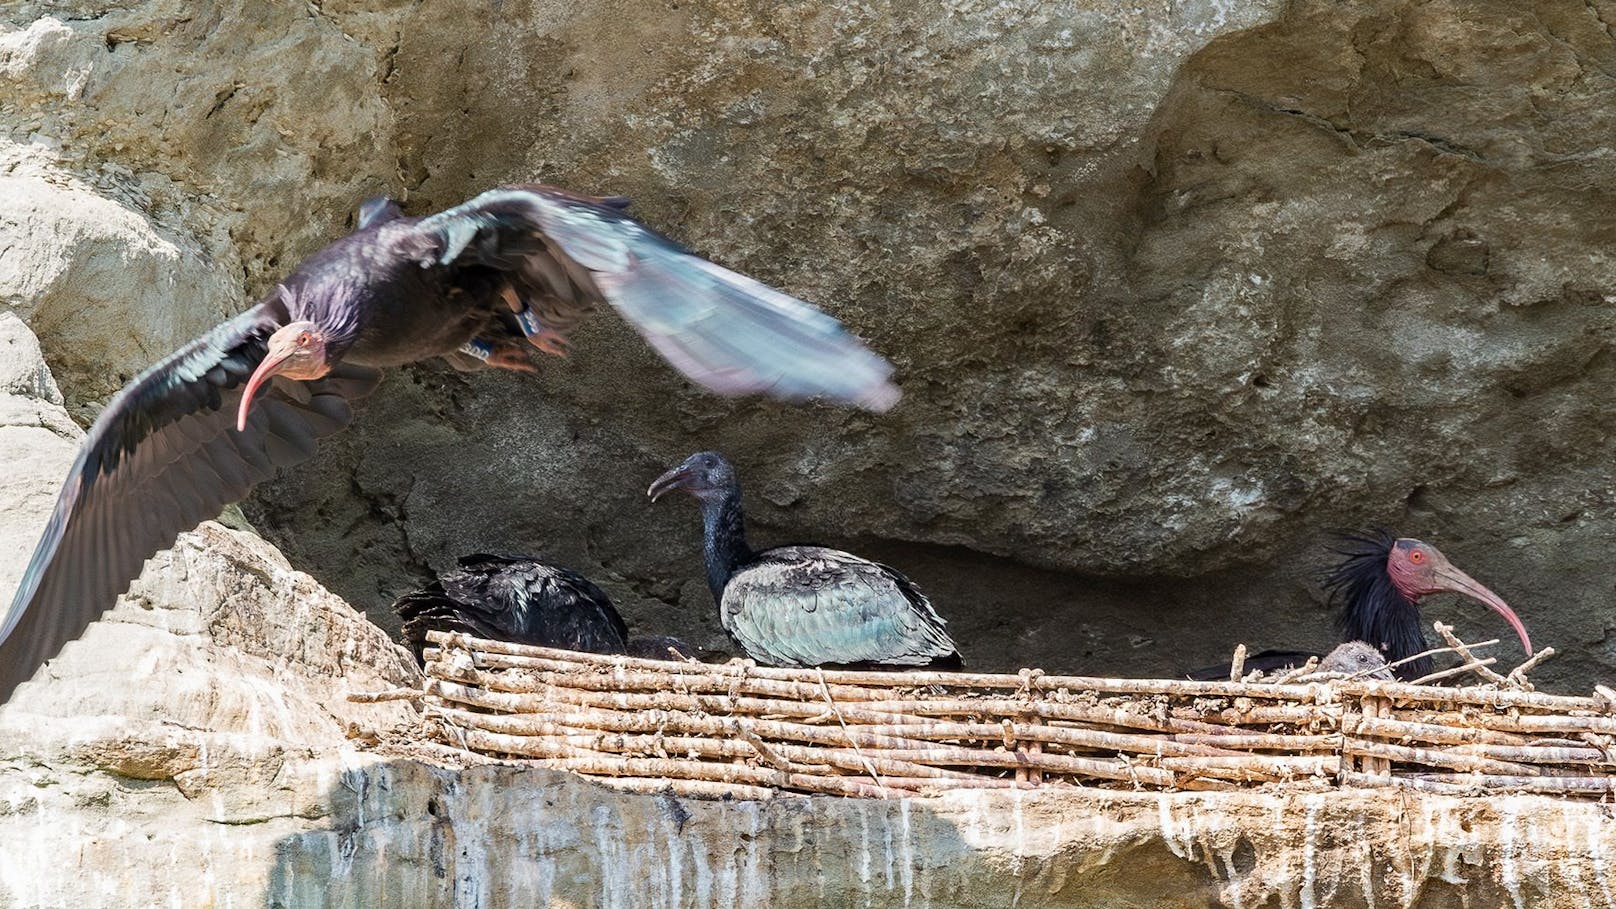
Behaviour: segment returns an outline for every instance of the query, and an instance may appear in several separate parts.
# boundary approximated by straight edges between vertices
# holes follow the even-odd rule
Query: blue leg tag
[[[491,345],[475,338],[458,348],[459,353],[465,354],[486,363],[492,355],[493,349]]]
[[[525,306],[522,310],[515,314],[515,318],[524,334],[530,338],[544,331],[544,327],[530,307]]]

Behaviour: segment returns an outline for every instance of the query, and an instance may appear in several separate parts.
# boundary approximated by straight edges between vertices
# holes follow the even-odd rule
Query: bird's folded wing
[[[404,621],[405,635],[417,649],[424,648],[426,635],[431,630],[464,631],[489,639],[602,653],[622,653],[627,642],[627,627],[605,593],[581,574],[527,557],[477,553],[459,558],[457,567],[441,574],[434,585],[400,599],[394,607]]]
[[[784,547],[766,552],[764,558],[735,576],[724,592],[724,609],[730,616],[730,631],[751,652],[769,654],[777,662],[802,665],[878,662],[896,665],[922,665],[955,652],[955,647],[928,601],[905,579],[887,567],[846,553],[814,547]]]
[[[340,366],[323,379],[302,383],[281,379],[249,416],[246,431],[237,433],[233,425],[242,387],[265,353],[265,340],[286,317],[277,302],[262,304],[221,325],[142,373],[115,397],[90,428],[0,630],[0,702],[114,603],[150,556],[173,543],[178,534],[214,516],[280,467],[300,462],[313,454],[315,440],[343,428],[352,417],[348,401],[368,393],[380,378],[376,370]]]
[[[518,294],[529,297],[541,320],[564,332],[594,300],[606,300],[665,358],[692,380],[723,395],[762,393],[788,400],[822,397],[878,411],[889,409],[901,395],[891,380],[892,367],[828,315],[802,301],[694,255],[624,214],[622,200],[587,199],[545,186],[501,187],[419,222],[439,265],[472,263],[507,271]]]

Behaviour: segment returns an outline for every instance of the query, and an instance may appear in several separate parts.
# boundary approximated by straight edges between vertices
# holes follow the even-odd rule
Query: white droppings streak
[[[872,860],[870,844],[869,811],[862,808],[857,812],[860,826],[858,866],[859,879],[865,894],[866,906],[870,906],[871,891],[869,886],[872,872]]]
[[[1605,850],[1605,841],[1600,835],[1609,822],[1597,812],[1585,818],[1585,824],[1587,848],[1591,868],[1607,907],[1616,907],[1616,897],[1613,896],[1609,880],[1609,865]]]
[[[1316,909],[1317,865],[1317,839],[1319,834],[1318,817],[1323,805],[1323,795],[1315,793],[1304,797],[1305,813],[1303,844],[1303,860],[1302,879],[1299,891],[1299,898],[1302,909]]]
[[[912,902],[914,883],[914,869],[915,857],[910,816],[911,798],[899,799],[900,834],[899,839],[900,849],[899,866],[904,895],[904,907],[910,906]]]
[[[1025,821],[1023,810],[1023,792],[1018,789],[1012,789],[1009,794],[1011,799],[1012,837],[1013,844],[1011,865],[1014,882],[1011,905],[1019,906],[1023,894],[1024,856],[1027,847]]]
[[[1520,889],[1519,869],[1517,863],[1517,852],[1520,840],[1519,835],[1517,806],[1513,798],[1507,797],[1499,801],[1498,806],[1500,816],[1499,835],[1500,873],[1502,882],[1509,893],[1516,909],[1525,909]]]
[[[1179,841],[1174,830],[1174,820],[1169,797],[1162,796],[1157,798],[1157,804],[1159,824],[1164,845],[1179,859],[1184,859],[1188,857],[1187,844]]]

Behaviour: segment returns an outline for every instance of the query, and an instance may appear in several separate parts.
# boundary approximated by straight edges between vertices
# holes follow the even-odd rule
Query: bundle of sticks
[[[1492,671],[1493,658],[1476,656],[1488,643],[1467,645],[1437,625],[1461,665],[1444,676],[1470,674],[1476,683],[1452,687],[1400,683],[1300,667],[1277,678],[1211,682],[1054,676],[1030,669],[1015,674],[841,671],[759,667],[743,660],[721,665],[588,654],[476,639],[463,634],[433,632],[422,689],[373,696],[419,699],[429,740],[447,747],[595,776],[629,789],[754,798],[785,792],[865,797],[921,796],[962,788],[1033,788],[1074,785],[1153,790],[1212,790],[1276,784],[1310,788],[1391,786],[1454,793],[1525,791],[1591,796],[1615,790],[1616,693],[1602,688],[1583,698],[1532,691],[1525,673],[1553,652],[1545,651],[1505,675]]]

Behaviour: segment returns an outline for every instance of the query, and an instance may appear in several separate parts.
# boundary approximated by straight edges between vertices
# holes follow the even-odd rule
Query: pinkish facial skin
[[[1386,568],[1394,587],[1412,602],[1431,594],[1442,592],[1459,593],[1484,603],[1503,617],[1516,632],[1527,654],[1534,654],[1526,628],[1520,619],[1500,597],[1453,565],[1434,547],[1419,540],[1403,538],[1396,540],[1388,557]]]
[[[320,379],[330,371],[331,366],[326,359],[326,340],[323,332],[312,322],[297,320],[279,329],[268,338],[266,355],[249,379],[241,399],[238,413],[237,432],[244,431],[252,402],[260,387],[271,378],[278,375],[300,380]]]

